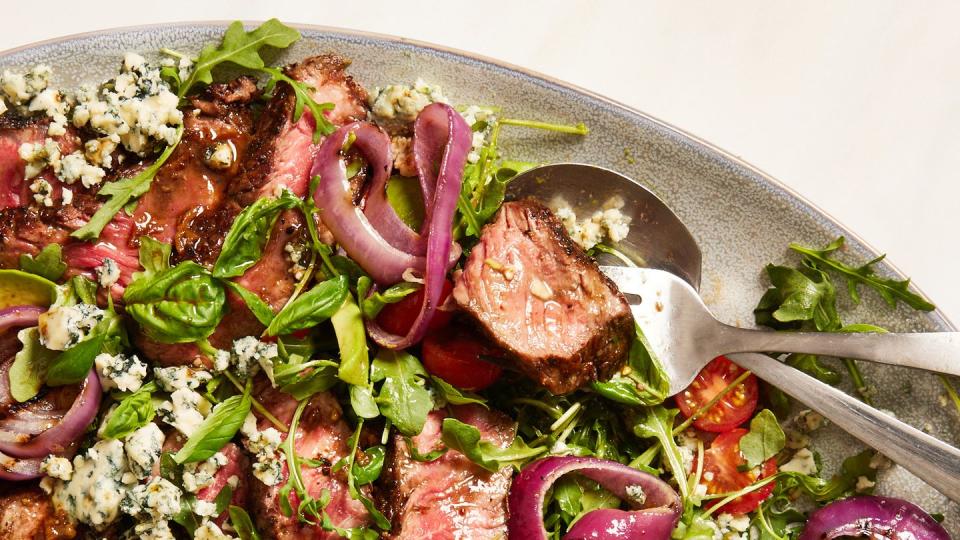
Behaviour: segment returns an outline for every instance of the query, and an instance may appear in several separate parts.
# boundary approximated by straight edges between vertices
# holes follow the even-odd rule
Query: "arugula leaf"
[[[459,405],[472,404],[479,404],[488,409],[486,401],[482,396],[461,390],[457,388],[438,377],[430,375],[430,377],[434,390],[439,393],[442,400],[448,404]]]
[[[750,421],[750,431],[741,438],[739,442],[740,451],[750,468],[756,467],[777,454],[785,447],[785,435],[775,415],[769,409],[764,409]]]
[[[349,288],[346,276],[340,276],[321,282],[286,306],[275,316],[265,331],[266,336],[284,335],[303,329],[312,327],[334,317],[348,302]],[[349,303],[353,304],[352,299]]]
[[[480,431],[476,427],[453,418],[445,418],[442,425],[442,442],[449,448],[459,451],[476,464],[491,472],[496,472],[506,466],[511,466],[518,470],[524,464],[531,459],[549,450],[544,446],[530,447],[519,437],[515,438],[511,445],[505,448],[481,439]]]
[[[679,487],[683,501],[687,500],[689,496],[689,485],[686,478],[680,451],[673,434],[674,420],[679,411],[675,409],[668,409],[662,406],[654,406],[646,409],[634,419],[632,429],[635,435],[642,438],[654,438],[660,443],[662,456],[665,460]]]
[[[52,281],[56,281],[60,279],[66,270],[67,266],[62,259],[62,250],[60,244],[52,243],[44,247],[36,257],[25,253],[20,255],[19,262],[20,269],[26,272],[40,276]]]
[[[373,382],[383,381],[376,400],[382,415],[391,421],[400,433],[412,436],[420,433],[433,406],[432,396],[426,386],[427,373],[418,359],[406,352],[382,348],[373,360],[371,378]]]
[[[229,509],[230,522],[241,540],[261,540],[261,537],[257,531],[250,517],[244,508],[230,504]]]
[[[292,396],[299,401],[331,388],[337,383],[337,364],[328,360],[312,360],[308,362],[299,362],[299,357],[295,361],[274,365],[274,378],[280,390]]]
[[[653,355],[652,350],[638,324],[635,328],[635,339],[631,346],[626,374],[618,372],[609,381],[592,383],[591,388],[596,392],[606,398],[616,402],[634,406],[650,406],[662,403],[669,393],[669,379],[659,359]]]
[[[233,438],[242,425],[252,407],[249,382],[242,395],[235,395],[217,404],[183,446],[174,456],[174,460],[179,464],[201,461],[211,457]]]
[[[260,259],[265,244],[281,211],[299,206],[301,200],[288,190],[284,190],[278,198],[262,198],[245,208],[234,220],[226,236],[219,256],[214,265],[212,273],[215,277],[224,278],[240,276]]]
[[[778,490],[789,492],[789,490],[798,488],[819,502],[831,501],[845,496],[854,494],[858,479],[862,476],[872,481],[876,480],[877,470],[869,466],[875,452],[868,449],[849,457],[844,460],[838,473],[828,480],[817,477],[794,472],[782,472],[778,474],[784,477],[779,482]]]
[[[225,293],[222,285],[213,278],[204,268],[192,261],[185,261],[175,267],[165,269],[149,277],[133,281],[124,292],[125,309],[140,325],[148,337],[163,343],[181,343],[198,341],[211,335],[223,316],[225,304]]]
[[[284,49],[300,39],[301,35],[296,29],[286,26],[274,17],[250,32],[245,32],[242,21],[235,21],[227,28],[220,46],[209,44],[203,48],[195,61],[195,66],[189,77],[179,86],[178,95],[181,99],[187,95],[194,85],[201,83],[209,84],[213,82],[212,68],[228,62],[250,69],[260,69],[264,67],[264,61],[260,55],[260,50],[266,46]]]
[[[152,402],[152,393],[159,389],[154,381],[150,381],[136,391],[122,399],[116,408],[108,414],[99,433],[105,439],[120,439],[130,434],[151,422],[155,416],[155,409]]]
[[[48,367],[59,354],[55,351],[51,351],[42,346],[39,340],[39,331],[36,326],[18,331],[17,336],[22,345],[21,350],[17,353],[8,373],[11,396],[19,402],[28,401],[37,395],[45,380]]]
[[[440,445],[432,450],[425,453],[420,452],[412,438],[408,436],[404,436],[404,438],[409,455],[414,461],[423,462],[431,462],[436,460],[445,455],[448,450],[447,446]]]
[[[766,270],[773,286],[763,296],[758,306],[754,311],[757,324],[779,329],[796,328],[789,323],[798,323],[803,321],[812,320],[819,331],[827,331],[842,326],[836,306],[836,293],[835,288],[823,272],[815,269],[807,268],[797,269],[769,264]]]
[[[221,284],[225,286],[239,296],[262,325],[269,326],[275,316],[274,312],[270,306],[256,294],[237,283],[230,280],[222,280]]]
[[[367,386],[369,371],[369,356],[366,335],[366,331],[359,308],[351,295],[347,294],[345,299],[331,318],[340,352],[340,362],[338,372],[338,377],[345,382],[358,386]]]
[[[87,241],[97,239],[105,226],[113,219],[114,215],[127,205],[148,191],[155,176],[160,168],[167,160],[179,144],[183,130],[182,126],[178,129],[176,142],[168,146],[152,164],[133,177],[120,180],[103,185],[97,195],[109,197],[85,225],[71,233],[71,237]]]
[[[355,485],[360,486],[370,484],[378,479],[381,473],[384,464],[386,453],[386,448],[381,445],[370,447],[362,451],[367,458],[366,464],[362,465],[354,464],[353,470],[353,474]]]
[[[313,135],[313,143],[317,144],[323,136],[333,133],[337,128],[325,117],[324,112],[333,110],[336,106],[332,103],[319,104],[312,98],[312,87],[301,81],[294,80],[283,73],[281,69],[270,67],[260,67],[259,70],[270,75],[271,79],[268,83],[265,95],[272,95],[273,89],[277,82],[284,82],[291,87],[295,95],[295,106],[293,114],[293,121],[298,122],[302,115],[304,106],[309,108],[315,121],[315,127]]]
[[[837,385],[841,380],[841,375],[829,367],[821,363],[820,359],[817,355],[796,353],[789,355],[784,362],[789,365],[804,372],[825,383],[832,385]]]
[[[351,406],[356,415],[361,418],[368,419],[376,418],[380,415],[380,411],[370,388],[365,386],[361,386],[349,385],[349,391]]]
[[[382,292],[377,291],[372,294],[366,294],[372,286],[372,280],[367,276],[361,276],[357,281],[358,298],[360,298],[360,308],[363,314],[364,319],[369,320],[375,319],[382,309],[388,304],[396,303],[411,294],[417,292],[423,286],[417,283],[403,282],[393,285]]]
[[[77,383],[85,379],[93,365],[95,357],[102,352],[107,335],[101,332],[93,335],[62,352],[48,367],[46,375],[46,383],[51,386],[60,386]]]
[[[820,250],[803,246],[796,243],[791,243],[789,248],[803,255],[805,259],[817,267],[830,270],[839,274],[846,280],[849,294],[855,302],[859,302],[860,298],[857,285],[865,285],[875,290],[886,302],[891,307],[896,307],[897,301],[902,301],[914,309],[922,311],[932,311],[937,307],[919,295],[909,290],[910,279],[900,280],[879,277],[876,273],[873,266],[884,259],[884,254],[858,267],[853,267],[833,258],[833,254],[845,244],[845,238],[841,236]]]

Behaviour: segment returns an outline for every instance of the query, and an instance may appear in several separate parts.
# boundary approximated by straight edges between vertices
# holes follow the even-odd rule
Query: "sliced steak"
[[[303,458],[319,460],[326,465],[319,467],[302,467],[302,476],[307,492],[318,499],[326,489],[331,497],[325,509],[334,525],[345,529],[370,525],[370,516],[361,503],[350,496],[344,471],[333,472],[330,467],[348,454],[347,440],[353,433],[343,416],[343,412],[334,395],[324,392],[312,397],[301,418],[296,434],[295,452]],[[286,518],[280,510],[279,493],[289,474],[284,464],[283,480],[277,486],[267,486],[254,477],[249,480],[251,488],[250,505],[259,531],[266,538],[281,540],[306,539],[332,540],[339,537],[335,532],[323,530],[321,526],[300,522],[295,515]],[[265,389],[257,394],[259,400],[284,424],[289,424],[298,404],[292,397],[266,385]],[[295,513],[299,503],[295,493],[291,493],[289,500]],[[270,423],[261,418],[258,429],[270,427]]]
[[[507,352],[508,364],[557,395],[571,392],[592,381],[608,378],[625,363],[633,331],[634,319],[624,297],[586,254],[570,239],[559,220],[545,206],[530,200],[504,203],[491,223],[483,228],[480,241],[473,249],[454,287],[453,297],[483,332]]]
[[[17,483],[11,482],[4,486],[0,485],[0,538],[7,540],[65,540],[75,538],[77,534],[76,526],[66,514],[57,511],[49,497],[34,483]]]
[[[389,462],[382,479],[380,498],[385,514],[394,524],[388,537],[394,540],[501,539],[506,537],[507,499],[512,472],[508,466],[495,474],[481,468],[457,451],[449,450],[438,459],[430,462],[412,460],[405,438],[394,434]],[[483,439],[506,448],[515,436],[515,427],[510,418],[499,412],[472,405],[453,408],[453,416],[478,428]],[[410,440],[420,453],[427,453],[440,446],[442,422],[447,415],[440,410],[429,414],[423,432]]]
[[[20,158],[19,149],[23,143],[43,143],[47,137],[49,119],[38,117],[20,117],[7,113],[0,116],[0,210],[21,206],[25,206],[34,202],[29,186],[32,181],[25,181],[25,162]],[[75,131],[71,127],[64,136],[50,137],[57,142],[63,156],[77,150],[80,141]],[[50,168],[40,173],[38,177],[48,181],[53,188],[52,197],[58,201],[61,197],[61,183]]]

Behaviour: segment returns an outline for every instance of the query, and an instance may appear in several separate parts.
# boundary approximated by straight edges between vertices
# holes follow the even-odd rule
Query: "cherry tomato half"
[[[423,287],[405,297],[398,302],[385,305],[375,319],[381,328],[393,334],[402,336],[407,334],[419,314],[424,296]],[[428,333],[446,327],[452,317],[452,311],[441,309],[437,309],[428,327]],[[449,280],[445,280],[439,304],[441,308],[446,302],[452,290],[453,286]]]
[[[703,474],[701,483],[706,486],[708,494],[719,494],[737,491],[755,483],[761,479],[777,473],[776,460],[772,458],[753,470],[741,471],[746,465],[746,461],[740,453],[739,440],[750,431],[742,428],[738,428],[718,435],[704,453]],[[741,514],[753,511],[766,499],[771,495],[775,487],[775,481],[739,497],[724,505],[717,511],[734,514]]]
[[[475,391],[484,389],[494,383],[500,376],[502,368],[481,358],[497,354],[495,350],[475,335],[462,330],[452,330],[448,328],[427,335],[422,344],[422,359],[425,370],[458,388]]]
[[[715,432],[726,432],[742,424],[752,416],[758,401],[758,384],[756,376],[751,374],[693,422],[694,426],[704,431]],[[689,387],[676,396],[677,405],[684,416],[688,418],[719,394],[745,371],[725,357],[721,356],[711,361],[697,376]]]

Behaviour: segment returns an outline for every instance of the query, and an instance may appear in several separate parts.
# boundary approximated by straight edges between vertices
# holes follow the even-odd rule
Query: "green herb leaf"
[[[780,452],[785,446],[785,435],[775,415],[769,409],[764,409],[750,421],[750,431],[741,438],[739,442],[740,451],[750,468],[757,467]]]
[[[295,95],[295,106],[293,114],[293,121],[298,122],[302,115],[304,106],[309,108],[315,121],[315,126],[312,143],[317,144],[323,136],[333,133],[337,129],[326,117],[324,113],[335,108],[334,103],[327,103],[319,104],[313,99],[312,92],[314,88],[301,81],[294,80],[283,73],[281,69],[261,66],[259,70],[270,75],[271,79],[268,83],[265,94],[270,95],[278,82],[284,82],[291,87]]]
[[[204,268],[192,261],[185,261],[174,267],[163,270],[150,277],[133,281],[126,289],[124,295],[126,310],[140,325],[148,337],[162,343],[177,343],[194,342],[208,337],[216,328],[224,314],[225,294],[223,287]]]
[[[233,497],[233,489],[229,484],[225,484],[220,490],[214,500],[216,514],[218,515],[224,512],[228,507]]]
[[[379,409],[370,388],[362,386],[349,385],[349,390],[351,406],[354,412],[359,418],[370,419],[378,417],[380,413]]]
[[[784,478],[779,481],[779,489],[786,491],[797,487],[819,502],[831,501],[846,496],[854,494],[858,480],[862,476],[871,481],[875,481],[877,472],[875,468],[870,467],[870,463],[873,458],[875,452],[868,449],[847,458],[843,461],[840,471],[829,480],[822,479],[818,477],[794,472],[779,472]]]
[[[386,453],[386,447],[379,445],[364,449],[363,452],[367,459],[366,464],[360,465],[355,463],[353,469],[353,475],[356,486],[361,486],[373,483],[379,478],[384,464]]]
[[[351,295],[347,294],[345,299],[331,318],[340,352],[340,361],[338,373],[338,377],[345,382],[358,386],[367,386],[369,371],[369,355],[366,337],[366,331],[359,308]]]
[[[180,464],[201,461],[210,458],[233,438],[242,425],[251,408],[252,402],[249,383],[243,394],[233,396],[216,405],[211,413],[200,425],[174,457],[175,461]]]
[[[8,373],[11,396],[19,402],[28,401],[37,395],[45,380],[48,367],[56,358],[59,353],[47,349],[40,344],[38,327],[31,327],[19,331],[17,336],[22,345],[21,350],[17,353]]]
[[[168,146],[152,164],[132,178],[127,178],[103,185],[97,195],[110,197],[95,213],[85,225],[71,233],[71,237],[87,241],[97,239],[104,228],[123,207],[148,191],[155,176],[160,168],[170,156],[179,144],[183,129],[181,126],[178,130],[176,143]]]
[[[230,280],[222,280],[221,284],[225,286],[239,296],[262,325],[269,326],[273,320],[275,315],[271,307],[256,294],[237,283]]]
[[[445,455],[448,450],[447,446],[440,445],[432,450],[425,453],[420,452],[412,438],[408,436],[404,436],[404,438],[409,455],[414,461],[423,462],[431,462],[436,460]]]
[[[421,285],[416,283],[404,282],[399,283],[388,288],[382,292],[375,292],[369,295],[367,294],[372,284],[372,280],[366,276],[361,276],[358,280],[358,298],[360,298],[360,306],[364,319],[369,320],[375,319],[382,309],[388,304],[396,303],[413,293],[421,289]]]
[[[280,390],[293,396],[297,401],[301,401],[313,395],[331,389],[337,382],[337,364],[327,360],[312,360],[308,362],[300,362],[298,357],[287,363],[274,364],[274,378]]]
[[[547,451],[546,447],[530,447],[517,436],[509,447],[503,448],[487,441],[481,440],[480,431],[475,427],[453,418],[447,418],[443,420],[441,441],[448,447],[460,452],[473,462],[491,472],[496,472],[506,466],[512,466],[517,470],[529,460]]]
[[[435,376],[430,377],[434,389],[439,393],[441,397],[446,403],[455,405],[478,404],[488,408],[485,399],[478,395],[460,390],[442,379]]]
[[[679,411],[675,409],[667,409],[662,406],[655,406],[642,411],[635,419],[633,423],[633,433],[642,438],[654,438],[659,442],[662,449],[662,454],[680,489],[682,498],[686,501],[689,496],[689,485],[687,481],[680,451],[673,434],[674,420]]]
[[[155,416],[155,409],[152,402],[152,393],[157,390],[157,384],[152,381],[145,384],[138,390],[122,399],[116,408],[105,419],[99,434],[105,439],[120,439],[130,434],[151,422]]]
[[[62,252],[60,244],[52,243],[44,247],[36,257],[25,253],[20,255],[19,262],[20,269],[26,272],[40,276],[52,281],[56,281],[60,279],[66,270],[67,266],[63,261],[61,254]]]
[[[269,336],[284,335],[303,329],[312,327],[334,317],[347,303],[349,288],[346,276],[340,276],[321,282],[286,306],[275,316],[266,330],[265,334]],[[352,300],[348,303],[353,304]]]
[[[796,269],[783,266],[771,265],[765,267],[773,287],[766,292],[754,312],[757,324],[780,329],[797,327],[789,324],[812,320],[819,331],[828,331],[842,326],[836,307],[836,289],[822,271],[809,268]]]
[[[806,373],[825,383],[832,385],[837,385],[841,380],[841,375],[834,370],[823,364],[818,356],[809,354],[791,354],[786,358],[785,362],[789,365]]]
[[[224,63],[231,63],[250,69],[260,69],[264,67],[264,61],[260,55],[260,50],[266,46],[284,49],[300,39],[300,32],[283,24],[278,19],[270,19],[257,28],[249,32],[245,31],[242,21],[234,21],[228,28],[219,47],[209,44],[203,48],[195,62],[195,66],[189,77],[179,88],[178,95],[182,98],[187,95],[194,85],[201,83],[209,84],[213,82],[212,69]]]
[[[60,386],[78,383],[87,377],[97,355],[101,353],[107,336],[103,333],[96,333],[63,352],[48,366],[46,377],[46,383],[51,386]]]
[[[170,268],[169,261],[172,249],[171,245],[154,239],[148,236],[140,236],[139,261],[144,270],[133,275],[133,281],[146,278],[151,278],[160,272]]]
[[[382,348],[373,360],[371,378],[373,382],[383,381],[376,400],[381,414],[392,422],[400,433],[412,436],[420,433],[433,406],[432,396],[426,386],[427,373],[418,359],[406,352]]]
[[[180,500],[180,508],[178,512],[170,518],[175,522],[184,528],[192,538],[196,530],[200,525],[194,512],[196,497],[193,493],[182,494]]]
[[[652,350],[639,326],[635,326],[635,339],[631,346],[628,364],[629,370],[627,374],[617,373],[607,382],[594,382],[591,386],[594,391],[606,398],[616,402],[634,406],[648,406],[660,404],[664,401],[669,393],[669,379],[659,359],[653,355]]]
[[[834,259],[832,255],[844,245],[845,239],[841,236],[822,249],[818,250],[793,243],[789,244],[791,249],[801,254],[819,268],[826,269],[840,274],[847,282],[849,294],[855,302],[859,302],[859,295],[857,287],[862,284],[874,289],[891,307],[895,307],[898,301],[903,301],[912,308],[923,311],[932,311],[937,307],[919,295],[909,290],[910,279],[900,280],[879,277],[873,267],[884,259],[883,255],[858,267],[850,266],[838,260]]]
[[[160,473],[161,477],[178,486],[182,485],[183,466],[174,460],[173,453],[169,452],[162,452],[159,462]]]
[[[261,258],[263,248],[267,241],[278,217],[283,210],[299,207],[301,200],[288,190],[284,190],[278,198],[262,198],[245,208],[234,220],[224,240],[223,246],[212,272],[215,277],[224,278],[240,276]]]
[[[388,181],[386,188],[388,202],[400,219],[409,227],[414,230],[420,230],[425,214],[423,195],[418,178],[412,177],[392,176]]]
[[[229,508],[229,514],[231,523],[237,534],[241,540],[261,540],[261,537],[257,531],[248,513],[242,507],[231,505]]]

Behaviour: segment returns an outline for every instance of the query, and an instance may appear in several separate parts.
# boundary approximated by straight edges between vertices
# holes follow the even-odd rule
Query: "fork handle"
[[[960,375],[960,332],[900,333],[834,333],[780,332],[743,329],[722,324],[718,332],[719,354],[762,351],[819,354],[847,358],[852,358],[955,375]]]
[[[864,443],[880,452],[908,470],[928,484],[956,502],[960,502],[960,450],[867,405],[839,390],[765,355],[748,353],[731,355],[731,360],[822,415]]]

